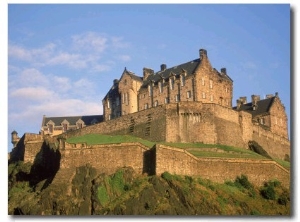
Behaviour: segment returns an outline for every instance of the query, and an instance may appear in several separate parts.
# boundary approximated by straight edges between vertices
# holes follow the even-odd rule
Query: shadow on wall
[[[16,145],[16,147],[11,151],[10,158],[8,162],[9,163],[20,161],[24,161],[25,147],[24,143],[25,137],[25,133],[21,138]]]
[[[150,176],[151,175],[155,175],[156,173],[156,151],[155,144],[152,148],[144,152],[143,157],[143,175],[144,173]]]
[[[32,165],[30,173],[31,178],[30,182],[30,186],[35,187],[42,181],[45,180],[45,181],[42,186],[41,189],[42,190],[46,188],[50,185],[54,178],[60,167],[61,154],[59,150],[52,144],[47,141],[44,141],[41,148],[39,152],[36,156]]]

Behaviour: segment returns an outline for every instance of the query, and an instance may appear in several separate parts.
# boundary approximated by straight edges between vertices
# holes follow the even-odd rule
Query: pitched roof
[[[104,100],[108,98],[115,98],[119,95],[118,88],[118,82],[114,84],[110,89],[103,99]]]
[[[273,97],[257,101],[257,107],[254,111],[252,107],[252,103],[242,104],[238,110],[242,110],[248,112],[252,114],[252,117],[254,117],[261,114],[269,112],[269,110],[275,98],[275,96],[273,96]],[[233,107],[234,110],[237,110],[237,106]]]
[[[65,120],[67,120],[68,121],[70,125],[76,125],[76,123],[78,120],[82,120],[85,124],[86,125],[91,125],[94,123],[98,123],[103,121],[103,115],[91,115],[87,116],[71,116],[53,117],[45,117],[45,118],[43,122],[43,126],[47,126],[47,123],[50,121],[55,122],[53,123],[57,126],[62,124],[61,123]]]
[[[145,80],[144,81],[142,87],[146,87],[151,81],[153,82],[157,82],[163,78],[164,79],[166,79],[170,77],[172,73],[176,75],[176,76],[181,74],[183,70],[185,70],[187,74],[187,76],[194,74],[194,72],[197,67],[200,63],[200,58],[193,60],[186,63],[181,64],[173,67],[172,68],[164,69],[166,70],[156,72],[154,75],[149,75],[147,79]]]

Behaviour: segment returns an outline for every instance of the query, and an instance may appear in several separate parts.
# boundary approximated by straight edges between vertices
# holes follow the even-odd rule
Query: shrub
[[[260,194],[266,199],[271,200],[275,200],[276,196],[276,194],[275,190],[273,186],[267,185],[268,186],[264,186],[260,191]]]
[[[109,197],[107,193],[106,188],[103,186],[99,186],[97,192],[97,196],[101,205],[104,206],[109,202]]]
[[[171,181],[172,180],[172,176],[169,172],[166,172],[162,173],[161,177],[167,181]]]
[[[253,185],[249,182],[248,177],[245,175],[241,175],[241,177],[237,176],[236,180],[235,178],[235,183],[238,187],[239,185],[241,186],[248,190],[249,190],[253,189]]]

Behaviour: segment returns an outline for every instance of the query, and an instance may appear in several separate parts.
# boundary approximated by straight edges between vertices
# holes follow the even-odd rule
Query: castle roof
[[[178,65],[171,68],[166,69],[162,71],[157,72],[153,75],[149,75],[147,79],[143,81],[143,83],[142,87],[148,87],[146,86],[150,83],[148,82],[155,82],[155,83],[161,80],[162,79],[167,79],[171,76],[173,75],[178,76],[184,71],[186,71],[187,76],[194,74],[194,72],[197,67],[200,63],[200,59],[194,59],[196,60],[189,61],[189,62]]]
[[[47,123],[50,121],[52,121],[56,126],[61,124],[64,120],[66,120],[68,121],[70,125],[76,125],[76,123],[78,120],[82,120],[85,124],[86,125],[90,125],[104,121],[103,120],[103,115],[90,115],[88,116],[72,116],[54,117],[44,117],[43,126],[47,126]]]
[[[201,62],[201,59],[199,58],[176,66],[163,70],[157,72],[153,75],[149,75],[148,78],[143,81],[142,87],[147,87],[150,82],[152,82],[156,83],[162,79],[167,79],[173,76],[179,77],[183,72],[187,72],[186,73],[187,78],[189,76],[194,75],[196,69]],[[221,73],[214,69],[215,71],[219,76],[219,77],[232,81],[232,79],[225,73]]]
[[[248,112],[252,114],[252,118],[253,117],[269,112],[270,108],[271,107],[274,100],[276,96],[272,96],[274,97],[264,99],[257,101],[257,107],[254,111],[253,108],[253,104],[252,102],[244,104],[241,105],[239,109],[237,109],[237,106],[232,109],[241,111],[240,110]]]

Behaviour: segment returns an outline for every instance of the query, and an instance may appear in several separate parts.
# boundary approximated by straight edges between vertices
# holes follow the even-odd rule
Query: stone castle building
[[[273,157],[283,159],[290,156],[290,143],[288,133],[288,122],[285,108],[280,99],[278,93],[270,94],[263,98],[258,95],[252,95],[249,102],[246,97],[239,97],[234,107],[232,103],[233,91],[233,81],[227,73],[226,68],[222,68],[220,72],[211,66],[206,49],[199,49],[199,58],[168,68],[165,63],[161,65],[161,69],[157,72],[149,68],[143,68],[143,76],[139,76],[125,68],[120,78],[114,80],[112,86],[102,101],[103,107],[103,115],[89,116],[48,117],[44,116],[42,121],[41,134],[53,136],[61,135],[66,138],[92,133],[107,134],[128,134],[152,141],[159,141],[189,143],[198,142],[206,144],[221,144],[248,149],[248,143],[253,140],[257,142]]]
[[[227,73],[226,68],[222,68],[219,72],[211,66],[206,49],[199,49],[199,58],[167,69],[166,64],[162,64],[160,71],[155,73],[152,69],[146,68],[143,69],[143,77],[139,77],[125,68],[119,80],[115,79],[111,88],[102,101],[103,105],[103,119],[106,121],[122,116],[155,107],[164,104],[171,104],[183,102],[200,102],[204,104],[214,104],[237,111],[244,111],[251,114],[252,118],[252,123],[261,127],[284,138],[288,139],[288,134],[287,117],[284,106],[281,102],[277,93],[268,95],[261,100],[259,95],[251,95],[251,102],[247,102],[247,97],[240,97],[235,107],[232,106],[233,88],[233,82]]]

